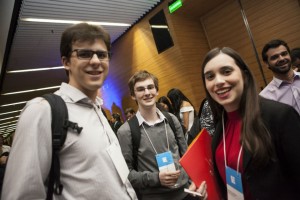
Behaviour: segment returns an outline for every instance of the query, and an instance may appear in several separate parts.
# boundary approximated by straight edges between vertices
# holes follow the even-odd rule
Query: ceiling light
[[[151,25],[151,28],[166,29],[168,29],[168,26],[166,25]]]
[[[33,69],[19,70],[8,71],[5,73],[18,73],[27,72],[40,71],[49,70],[60,69],[64,69],[64,66],[57,66],[59,67],[54,67],[40,68]]]
[[[7,127],[9,128],[4,128],[0,130],[3,131],[7,131],[5,132],[12,131],[13,131],[17,128],[11,127]]]
[[[10,128],[16,128],[16,124],[11,124],[9,125],[1,126],[0,129],[1,130],[5,129],[9,127]]]
[[[28,101],[22,101],[24,102],[19,102],[8,104],[6,104],[0,105],[0,107],[5,107],[14,105],[23,104],[24,104]]]
[[[15,120],[13,121],[7,122],[0,124],[0,126],[7,124],[10,124],[18,121],[19,120]]]
[[[25,93],[37,91],[46,90],[60,88],[60,84],[59,86],[55,86],[42,88],[28,90],[18,91],[16,92],[4,93],[1,95],[9,95],[16,94]]]
[[[13,116],[15,117],[11,117],[0,119],[0,121],[2,121],[10,119],[19,118],[19,116]]]
[[[124,23],[117,23],[103,22],[85,21],[66,20],[64,20],[49,19],[31,18],[21,18],[22,21],[36,22],[49,23],[55,23],[72,24],[76,24],[85,22],[86,23],[95,25],[112,26],[124,26],[128,27],[132,25]]]
[[[13,111],[2,113],[0,113],[0,115],[2,115],[14,113],[22,111],[23,110],[15,110],[17,111]]]

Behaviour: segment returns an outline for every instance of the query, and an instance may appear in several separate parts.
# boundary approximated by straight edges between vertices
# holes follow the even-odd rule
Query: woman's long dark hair
[[[167,111],[173,114],[174,113],[172,104],[171,103],[169,99],[165,96],[161,96],[158,100],[158,103],[163,103],[167,105],[169,110]]]
[[[181,122],[179,114],[180,112],[180,108],[183,101],[185,101],[189,102],[192,106],[193,108],[195,108],[192,103],[180,90],[176,88],[172,88],[172,89],[168,91],[167,97],[169,98],[171,102],[173,107],[174,113]],[[196,110],[194,109],[194,115],[196,118]]]
[[[249,69],[249,68],[238,53],[232,49],[228,47],[223,47],[222,49],[218,48],[212,49],[206,56],[203,62],[202,67],[202,80],[205,87],[206,95],[212,110],[215,122],[221,120],[224,108],[213,99],[206,88],[204,72],[204,68],[208,62],[218,55],[222,53],[228,55],[234,60],[236,64],[240,69],[243,76],[244,82],[244,87],[238,111],[242,117],[241,138],[241,143],[246,150],[252,153],[254,164],[257,166],[262,166],[266,164],[273,156],[273,146],[270,134],[263,122],[260,111],[260,107],[258,94],[256,84],[253,76]]]

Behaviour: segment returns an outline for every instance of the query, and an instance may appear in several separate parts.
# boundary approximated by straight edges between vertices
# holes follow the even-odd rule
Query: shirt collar
[[[153,124],[149,124],[142,116],[139,110],[137,111],[136,116],[138,120],[139,126],[141,126],[143,122],[144,122],[149,125],[153,125],[159,123],[160,123],[166,119],[166,118],[158,108],[156,108],[156,113],[158,114],[159,118],[160,119]]]
[[[82,92],[78,89],[74,87],[69,84],[63,82],[61,85],[60,89],[57,92],[57,93],[62,94],[66,96],[73,102],[78,102],[91,105],[96,104],[94,105],[99,106],[103,105],[103,100],[99,97],[97,95],[95,102],[95,103]]]
[[[275,86],[279,88],[283,82],[286,82],[283,80],[279,79],[275,77],[273,77],[273,80],[275,84]],[[296,79],[300,78],[300,72],[295,72],[294,70],[294,79]]]

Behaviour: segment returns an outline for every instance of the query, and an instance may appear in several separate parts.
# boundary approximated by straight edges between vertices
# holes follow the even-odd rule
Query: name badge
[[[128,177],[129,171],[128,167],[124,158],[122,154],[120,146],[116,143],[112,143],[106,150],[108,153],[111,159],[112,160],[115,167],[123,183],[125,183]]]
[[[158,166],[160,172],[165,172],[163,171],[171,172],[176,171],[176,169],[171,152],[169,151],[159,154],[156,155],[156,159]]]
[[[227,166],[226,169],[226,174],[227,192],[228,200],[244,200],[244,199],[241,174],[235,170]]]

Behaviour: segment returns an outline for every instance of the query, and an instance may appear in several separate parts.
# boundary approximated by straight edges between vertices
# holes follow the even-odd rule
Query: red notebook
[[[217,200],[221,199],[221,194],[218,187],[217,183],[215,179],[213,171],[214,171],[213,166],[212,160],[211,143],[212,138],[208,133],[206,129],[204,128],[193,141],[189,146],[186,152],[179,161],[180,163],[196,186],[199,187],[202,181],[206,181],[207,187],[208,196],[208,200]]]

